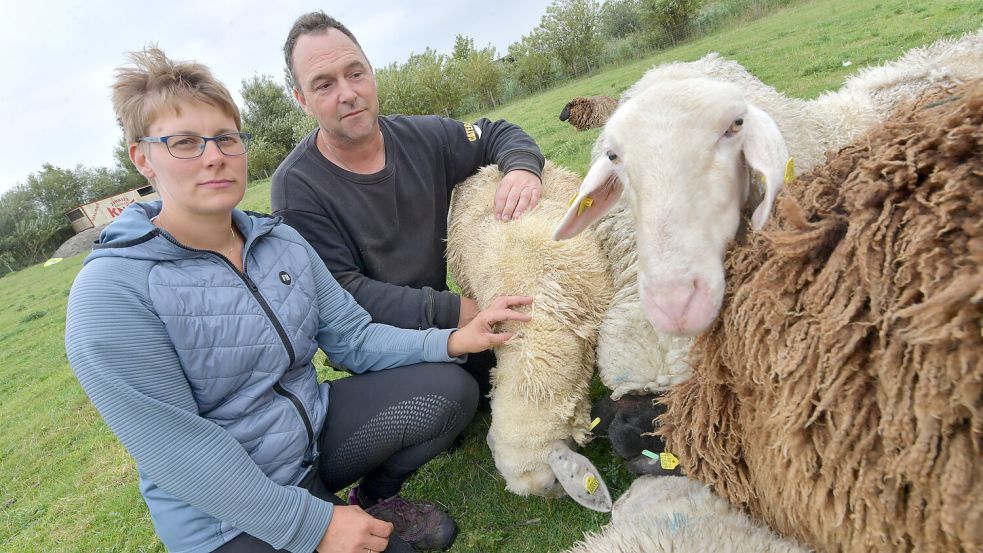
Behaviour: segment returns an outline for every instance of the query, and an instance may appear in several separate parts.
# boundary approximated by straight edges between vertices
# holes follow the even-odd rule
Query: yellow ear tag
[[[678,466],[680,462],[678,458],[672,454],[668,452],[661,452],[659,455],[660,464],[662,469],[668,470],[672,470]]]
[[[593,495],[599,487],[599,482],[595,476],[591,474],[587,474],[585,481],[585,488],[588,493],[589,494]]]
[[[784,179],[784,184],[789,184],[793,182],[795,178],[795,173],[794,158],[790,157],[787,161],[785,168]]]
[[[579,208],[578,206],[577,216],[579,216],[587,209],[592,205],[593,201],[591,197],[585,197],[580,203]]]
[[[594,419],[593,420],[589,426],[588,431],[592,431],[600,422],[602,420],[598,417]]]

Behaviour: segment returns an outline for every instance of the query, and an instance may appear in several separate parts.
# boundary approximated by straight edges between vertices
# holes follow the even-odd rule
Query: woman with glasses
[[[375,323],[332,278],[314,250],[292,229],[276,219],[235,210],[246,189],[248,134],[241,131],[239,113],[228,91],[201,64],[172,61],[154,47],[131,55],[132,65],[118,68],[112,99],[135,165],[160,193],[161,202],[130,205],[102,234],[74,283],[68,305],[66,348],[73,370],[99,412],[137,462],[141,490],[159,536],[170,551],[241,551],[353,552],[448,548],[457,532],[453,520],[432,505],[407,501],[398,496],[401,485],[421,466],[446,448],[471,420],[477,401],[477,384],[456,364],[467,354],[505,343],[512,334],[493,332],[494,323],[531,318],[508,307],[532,302],[530,298],[505,296],[461,330],[404,330]],[[311,358],[320,347],[334,364],[357,374],[319,385]],[[359,493],[382,499],[364,511],[332,495],[360,478]]]

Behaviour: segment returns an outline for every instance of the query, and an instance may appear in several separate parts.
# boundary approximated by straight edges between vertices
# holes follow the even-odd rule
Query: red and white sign
[[[72,225],[76,232],[80,232],[89,228],[99,227],[109,223],[123,212],[127,206],[137,201],[147,202],[159,199],[159,195],[150,186],[125,192],[87,204],[81,206],[67,213],[72,221]],[[73,215],[77,210],[82,213]]]

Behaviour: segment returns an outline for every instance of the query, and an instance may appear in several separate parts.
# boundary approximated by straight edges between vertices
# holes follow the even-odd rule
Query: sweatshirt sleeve
[[[545,160],[534,140],[518,126],[504,120],[492,121],[483,117],[471,124],[443,118],[444,133],[446,138],[449,157],[453,164],[448,181],[451,187],[468,178],[484,165],[496,164],[504,174],[517,169],[527,170],[541,177]]]
[[[373,322],[369,314],[336,281],[313,249],[308,247],[315,283],[317,287],[320,319],[317,341],[332,362],[356,373],[378,370],[422,362],[463,362],[465,357],[456,358],[448,356],[447,345],[449,336],[456,329],[439,329],[433,328],[422,330],[405,329]]]
[[[424,329],[429,328],[452,329],[457,327],[460,314],[460,296],[448,291],[439,291],[427,286],[420,288],[396,285],[373,279],[363,274],[353,255],[355,246],[346,242],[347,233],[340,231],[329,218],[323,215],[297,209],[283,208],[275,213],[306,238],[337,280],[371,316],[375,322],[408,329]]]
[[[301,487],[277,485],[259,469],[236,440],[218,426],[198,415],[197,407],[175,351],[162,322],[153,311],[148,298],[146,265],[139,261],[105,258],[88,262],[74,282],[68,302],[65,339],[68,359],[79,381],[104,420],[133,457],[142,473],[158,486],[196,508],[279,548],[294,552],[311,553],[322,538],[332,515],[332,505],[315,497]],[[111,315],[106,314],[106,305],[114,306]]]

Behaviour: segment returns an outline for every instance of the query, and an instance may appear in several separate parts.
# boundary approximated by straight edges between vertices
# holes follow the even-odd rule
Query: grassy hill
[[[95,412],[69,369],[62,344],[67,294],[84,256],[78,256],[46,268],[39,265],[8,275],[0,280],[0,551],[164,551],[154,534],[145,505],[139,495],[134,464]],[[592,94],[618,95],[653,65],[666,60],[691,60],[714,50],[739,61],[764,80],[791,95],[810,97],[838,85],[855,68],[895,58],[908,48],[979,28],[983,22],[983,0],[919,0],[868,2],[829,0],[802,3],[755,22],[733,27],[650,58],[607,70],[481,115],[517,122],[535,137],[549,158],[583,173],[597,131],[578,132],[557,118],[561,108],[572,96]],[[462,531],[454,552],[556,552],[572,544],[586,530],[597,530],[609,517],[583,510],[568,500],[523,499],[507,493],[483,442],[489,415],[480,415],[469,431],[463,448],[430,464],[407,485],[406,496],[440,501],[458,518]],[[600,440],[587,449],[617,496],[630,482],[622,466],[605,452]],[[242,207],[267,212],[269,181],[251,185]],[[113,317],[114,305],[103,306],[107,317]]]

